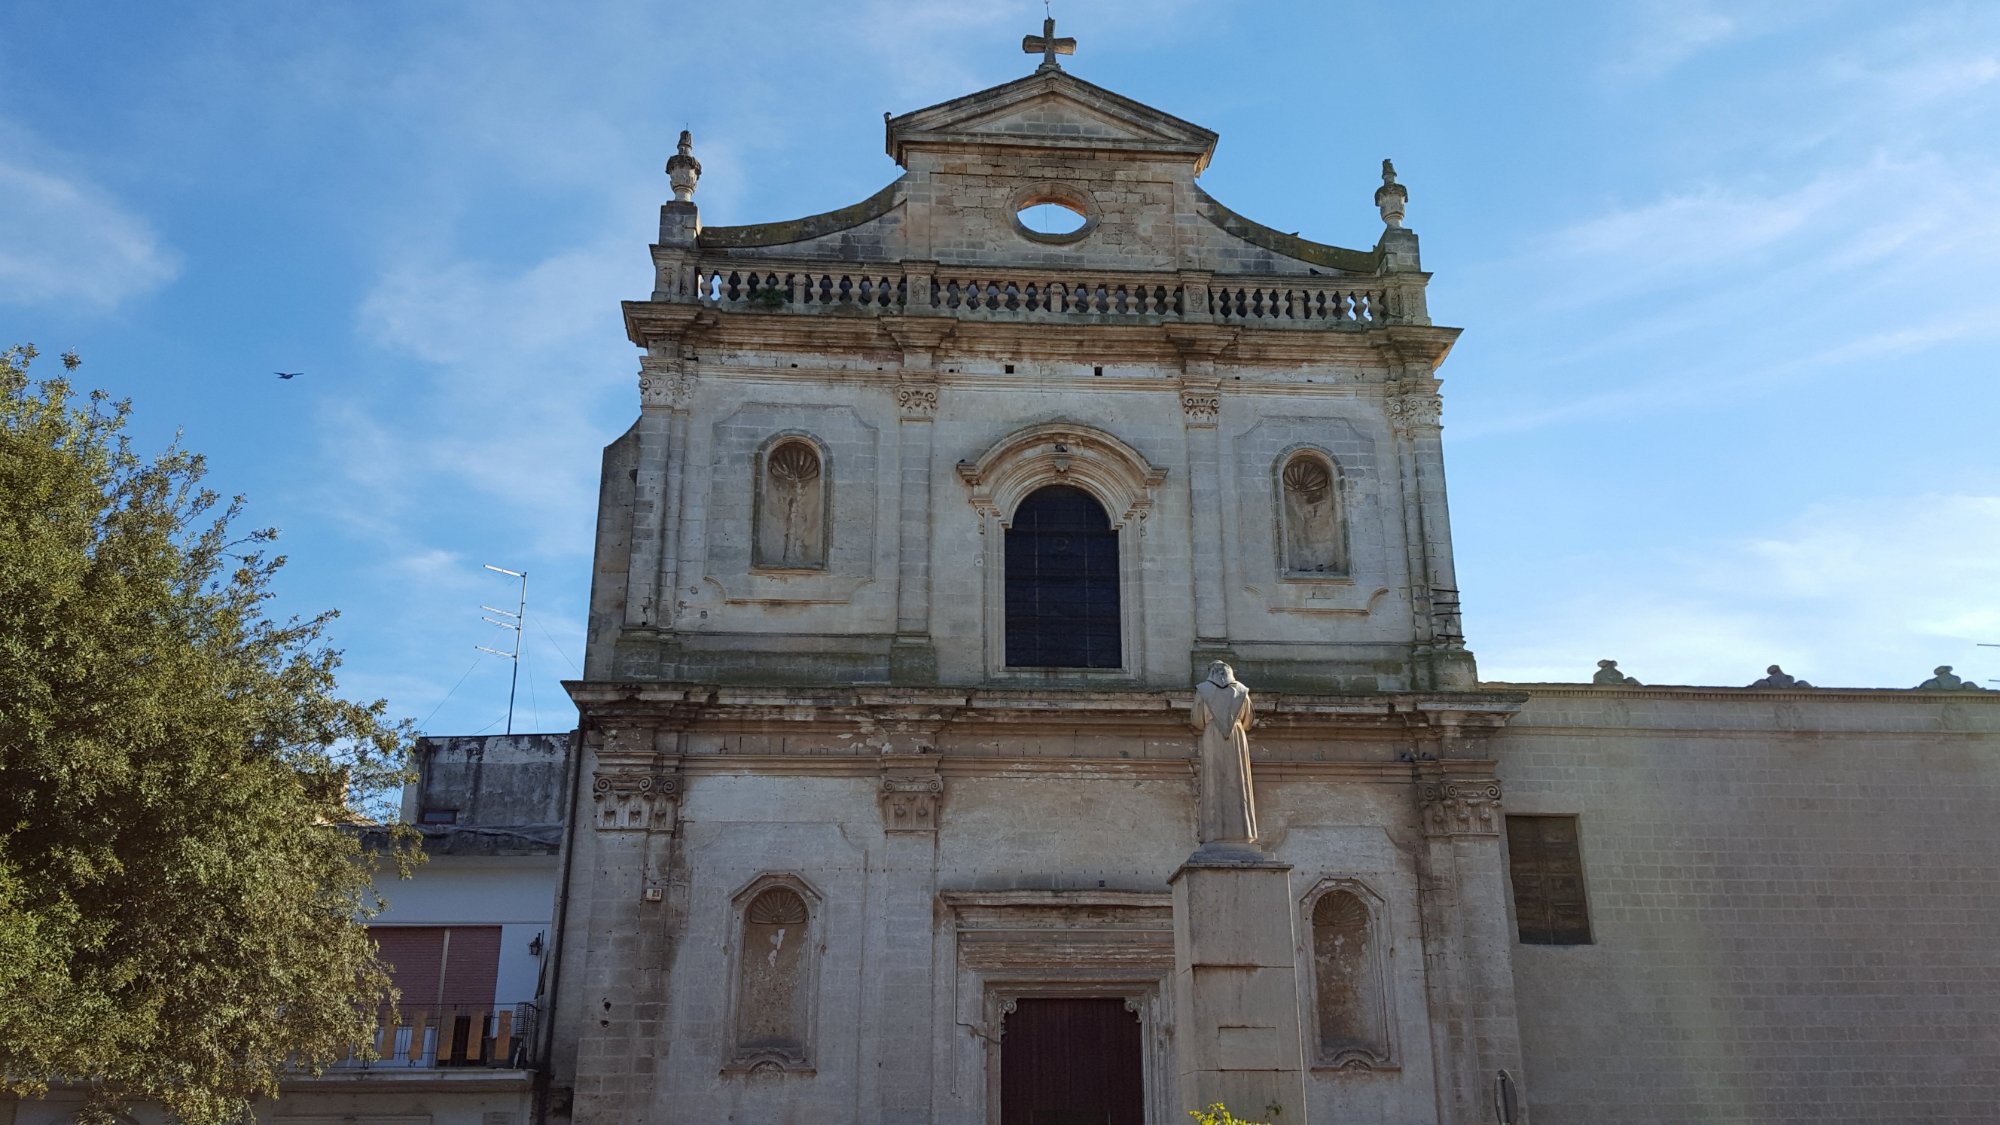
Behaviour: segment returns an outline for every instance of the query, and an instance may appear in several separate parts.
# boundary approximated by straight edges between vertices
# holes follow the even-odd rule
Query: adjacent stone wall
[[[2000,695],[1849,691],[1770,691],[1539,686],[1499,743],[1509,813],[1577,814],[1595,945],[1514,947],[1528,1098],[1537,1125],[1597,1125],[1604,1122],[1992,1122],[2000,1105],[2000,800]]]

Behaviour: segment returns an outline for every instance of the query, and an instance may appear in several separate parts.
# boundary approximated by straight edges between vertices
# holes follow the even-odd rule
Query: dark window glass
[[[1120,668],[1121,664],[1117,537],[1103,508],[1086,492],[1069,486],[1050,486],[1032,493],[1018,508],[1006,533],[1006,664],[1018,667]]]
[[[1576,945],[1592,943],[1581,862],[1576,818],[1565,816],[1507,816],[1506,820],[1510,870],[1520,942],[1524,944]]]

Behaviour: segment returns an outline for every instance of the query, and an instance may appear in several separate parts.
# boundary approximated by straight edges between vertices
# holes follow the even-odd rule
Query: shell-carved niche
[[[787,437],[768,445],[759,457],[753,552],[753,564],[759,568],[813,570],[826,568],[829,521],[827,517],[827,475],[823,456],[816,445],[803,437]]]
[[[1316,1065],[1332,1067],[1376,1068],[1391,1064],[1390,1025],[1380,914],[1373,896],[1355,884],[1332,884],[1312,899],[1308,916],[1314,1006],[1313,1045]]]
[[[1300,451],[1282,461],[1279,472],[1279,541],[1283,570],[1287,576],[1340,576],[1349,573],[1339,471],[1332,461],[1316,451]]]
[[[816,895],[788,876],[766,876],[739,895],[739,934],[733,990],[729,1070],[809,1070],[814,984],[818,939],[815,929]]]

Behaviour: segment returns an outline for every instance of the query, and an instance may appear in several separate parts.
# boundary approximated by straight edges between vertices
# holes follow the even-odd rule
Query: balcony
[[[479,1007],[403,1008],[396,1023],[383,1022],[378,1028],[371,1051],[357,1051],[330,1066],[329,1073],[462,1069],[531,1069],[534,1063],[533,1053],[538,1011],[534,1004],[524,1003],[508,1006]]]

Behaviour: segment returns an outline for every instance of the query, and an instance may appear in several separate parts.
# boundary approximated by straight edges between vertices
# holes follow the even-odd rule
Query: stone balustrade
[[[912,263],[866,266],[769,261],[663,263],[656,300],[736,311],[764,310],[797,314],[930,313],[974,320],[1066,322],[1225,322],[1265,328],[1360,329],[1424,320],[1399,318],[1389,292],[1398,279],[1266,277],[1148,272],[1064,271],[990,267],[976,270]],[[1421,298],[1408,303],[1421,310]]]

